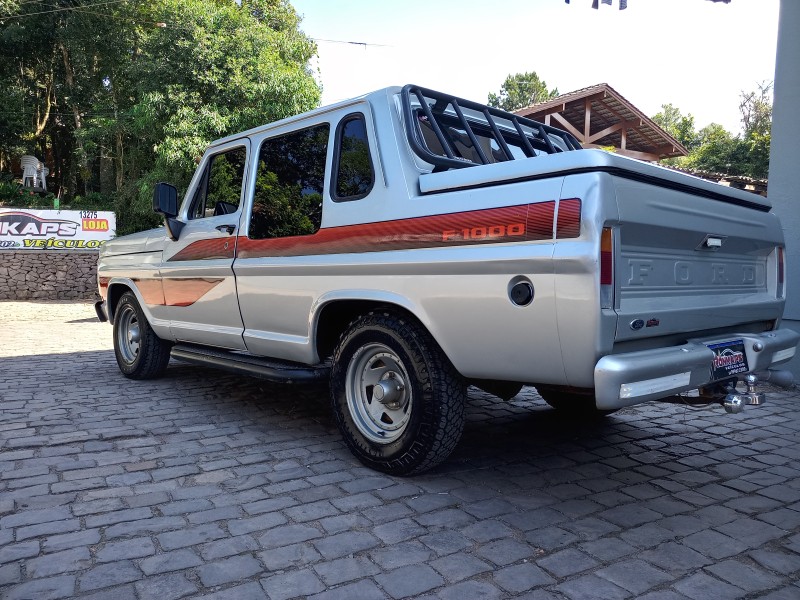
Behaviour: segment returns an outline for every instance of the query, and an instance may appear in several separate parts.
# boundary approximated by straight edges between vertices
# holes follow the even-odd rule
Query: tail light
[[[777,287],[776,294],[778,298],[784,297],[784,293],[785,285],[784,281],[785,275],[785,252],[783,247],[777,247]]]
[[[612,228],[603,228],[601,236],[600,253],[600,290],[601,308],[608,309],[613,307],[614,300],[613,296],[614,286],[613,259],[613,232]]]

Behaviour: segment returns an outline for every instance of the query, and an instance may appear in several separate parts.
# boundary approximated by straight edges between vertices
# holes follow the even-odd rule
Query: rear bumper
[[[595,367],[595,391],[597,408],[603,410],[613,410],[691,390],[712,383],[711,373],[714,354],[706,345],[736,339],[743,339],[749,372],[763,371],[774,365],[791,359],[794,355],[800,338],[799,334],[787,328],[760,334],[730,334],[721,339],[715,338],[692,339],[684,345],[606,356],[599,360]]]

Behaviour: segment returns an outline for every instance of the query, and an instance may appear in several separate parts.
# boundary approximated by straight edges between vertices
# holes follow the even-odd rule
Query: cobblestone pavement
[[[90,304],[0,302],[0,597],[7,599],[94,598],[170,600],[176,598],[286,599],[455,598],[677,599],[800,598],[800,422],[797,411],[798,393],[769,390],[767,405],[729,416],[719,409],[654,404],[622,411],[600,422],[573,423],[560,417],[528,389],[508,404],[471,390],[465,436],[450,460],[433,472],[412,478],[388,477],[363,468],[346,450],[329,415],[324,387],[277,387],[200,368],[172,364],[165,379],[134,383],[119,375],[111,349],[111,327],[95,322]]]

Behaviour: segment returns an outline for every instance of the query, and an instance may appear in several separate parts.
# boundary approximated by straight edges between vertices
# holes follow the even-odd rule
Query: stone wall
[[[97,294],[96,268],[98,256],[98,252],[75,252],[53,251],[42,252],[24,251],[0,251],[0,300],[47,300],[70,299],[93,299]]]

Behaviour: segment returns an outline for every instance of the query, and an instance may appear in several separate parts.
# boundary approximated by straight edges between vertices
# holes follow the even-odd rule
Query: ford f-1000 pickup
[[[397,475],[421,472],[446,459],[461,437],[467,386],[472,383],[506,400],[531,384],[547,402],[562,411],[606,413],[639,403],[680,397],[686,403],[719,401],[732,413],[763,400],[754,375],[793,358],[800,335],[779,327],[785,300],[784,242],[780,223],[762,197],[598,149],[584,149],[570,133],[484,105],[412,85],[385,89],[221,139],[208,147],[181,203],[174,186],[161,182],[154,191],[154,209],[164,215],[164,227],[118,238],[104,245],[99,257],[100,319],[112,321],[116,357],[122,373],[133,380],[162,376],[171,358],[283,382],[329,379],[333,414],[349,449],[366,465]]]

